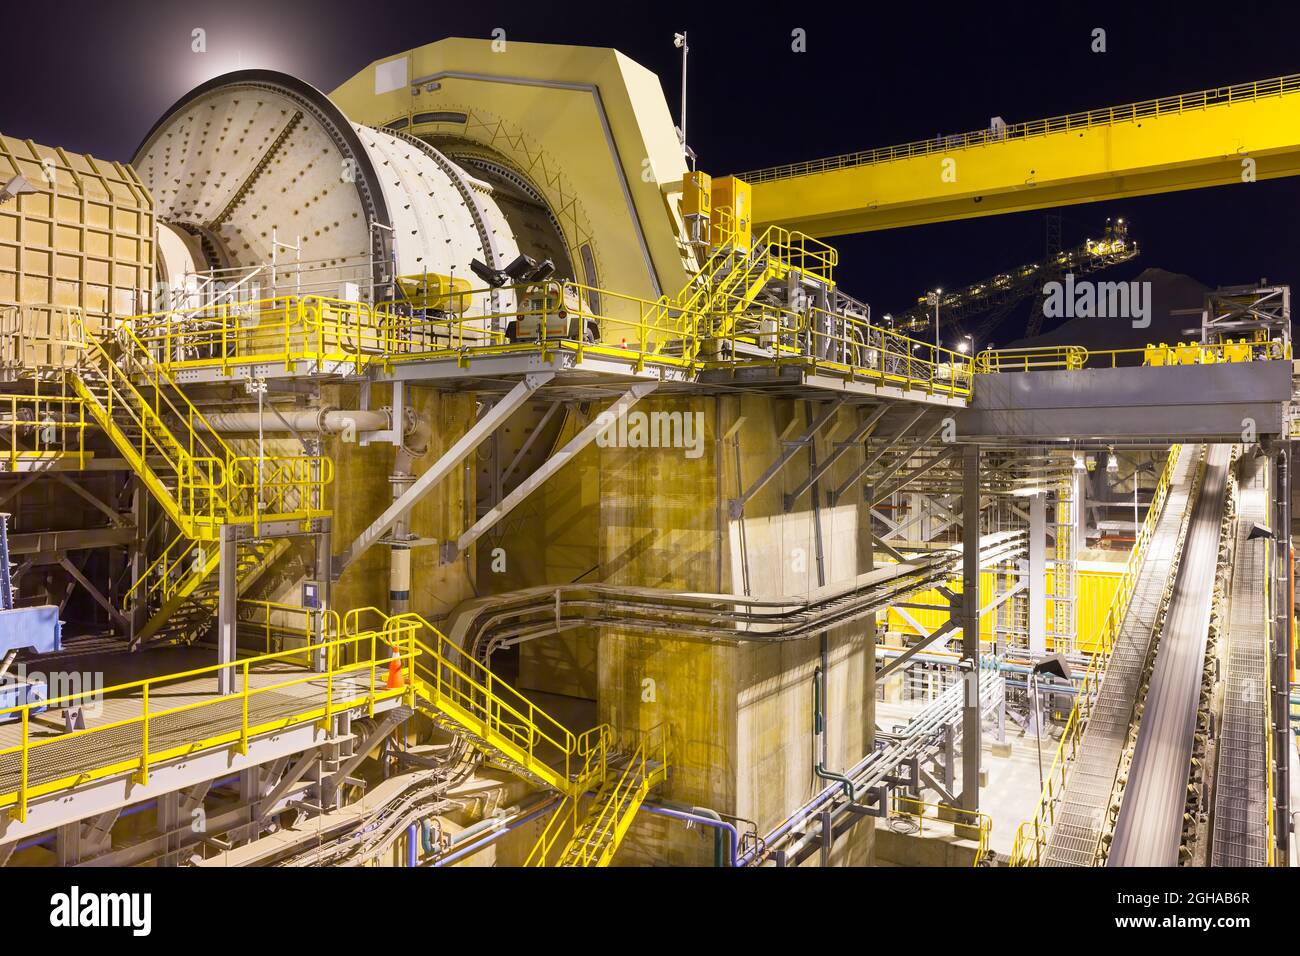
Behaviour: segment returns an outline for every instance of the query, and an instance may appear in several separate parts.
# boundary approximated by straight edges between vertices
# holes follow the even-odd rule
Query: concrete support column
[[[237,570],[238,541],[235,535],[235,528],[227,524],[221,526],[219,542],[217,640],[218,664],[225,664],[235,661],[237,651],[236,628],[236,612],[238,591]],[[229,694],[235,691],[234,668],[228,667],[218,671],[218,694]]]
[[[962,776],[961,807],[973,811],[978,810],[981,751],[981,730],[979,681],[980,539],[980,450],[977,444],[963,446],[963,510],[963,597],[961,606],[962,652],[966,689],[963,708]]]
[[[1047,494],[1041,492],[1029,498],[1028,581],[1028,609],[1029,649],[1032,654],[1041,655],[1046,653],[1046,548],[1047,544],[1046,517]]]

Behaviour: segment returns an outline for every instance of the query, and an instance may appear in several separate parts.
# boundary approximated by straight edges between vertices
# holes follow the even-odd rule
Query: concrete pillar
[[[217,640],[218,664],[232,663],[237,657],[237,625],[236,612],[238,592],[237,567],[238,543],[233,525],[221,525],[219,541]],[[218,694],[229,694],[235,691],[235,668],[227,667],[218,671]]]
[[[1029,648],[1031,653],[1039,655],[1046,653],[1046,548],[1047,544],[1046,521],[1047,496],[1044,491],[1029,498],[1028,581],[1028,606]]]
[[[962,786],[960,801],[962,808],[973,811],[979,808],[979,783],[981,752],[981,727],[979,697],[979,620],[980,598],[979,589],[980,567],[980,474],[979,445],[971,444],[963,447],[963,595],[961,607],[962,643],[962,666],[965,670],[966,690],[963,709]]]

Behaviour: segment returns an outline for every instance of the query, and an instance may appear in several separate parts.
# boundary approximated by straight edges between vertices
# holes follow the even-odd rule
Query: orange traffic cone
[[[405,687],[405,682],[398,648],[394,645],[392,649],[386,686],[388,690],[397,689],[401,689]]]

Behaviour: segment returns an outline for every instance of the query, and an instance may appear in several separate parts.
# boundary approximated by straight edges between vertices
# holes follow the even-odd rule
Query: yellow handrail
[[[604,774],[606,754],[613,730],[603,723],[580,737],[450,640],[420,615],[413,612],[390,616],[373,607],[350,610],[342,619],[343,634],[353,634],[364,614],[382,621],[381,638],[411,662],[413,676],[422,683],[421,691],[434,706],[449,706],[460,716],[469,718],[487,737],[487,744],[505,743],[534,769],[550,765],[550,758],[563,759],[558,773],[567,781],[566,792],[578,793]]]
[[[585,843],[572,846],[572,854],[564,861],[577,866],[589,866],[599,862],[607,855],[617,841],[617,832],[629,823],[625,811],[627,802],[639,802],[654,780],[654,773],[649,762],[657,757],[659,772],[668,766],[668,736],[662,724],[643,735],[618,781],[599,796],[594,820]]]
[[[304,646],[102,688],[93,688],[0,709],[0,719],[18,719],[20,724],[20,742],[0,750],[0,759],[17,755],[21,770],[17,788],[0,794],[0,807],[13,806],[17,820],[25,822],[29,800],[124,771],[134,773],[143,781],[156,763],[216,746],[245,746],[252,736],[310,721],[325,721],[337,713],[367,704],[373,712],[374,704],[409,693],[405,688],[390,689],[375,677],[390,661],[378,649],[374,632],[362,632]],[[32,736],[32,714],[45,708],[98,707],[106,697],[119,698],[138,694],[140,713],[83,729],[38,738]],[[37,782],[29,779],[32,753],[82,739],[105,742],[86,751],[100,756],[88,762],[79,761],[75,771]],[[240,689],[226,694],[215,694],[190,702],[159,709],[151,702],[178,696],[173,685],[201,678],[215,679],[224,671],[237,675]],[[291,668],[282,675],[276,670],[263,686],[251,686],[248,676],[251,670],[266,665],[293,665],[318,655],[330,661],[324,672]],[[260,720],[250,714],[249,700],[272,694],[277,702],[272,715]],[[206,715],[193,723],[194,732],[175,738],[176,717],[188,714]],[[359,655],[352,664],[339,664],[336,651],[347,648],[370,649],[369,658]],[[302,699],[301,706],[286,714],[281,704],[297,688],[312,688]],[[218,729],[231,701],[238,701],[241,715],[238,725]],[[123,743],[122,729],[138,728],[138,744]],[[169,730],[172,740],[158,743],[154,731],[158,726]],[[313,691],[325,684],[325,701]],[[182,693],[194,694],[192,682]]]
[[[955,836],[962,839],[974,839],[977,844],[972,866],[979,867],[987,861],[993,818],[984,812],[967,810],[939,803],[926,802],[894,791],[891,798],[897,815],[916,819],[918,826],[917,835],[923,835],[925,820],[936,820],[950,824]],[[926,810],[934,810],[934,816],[927,816]],[[946,813],[951,819],[943,818]]]

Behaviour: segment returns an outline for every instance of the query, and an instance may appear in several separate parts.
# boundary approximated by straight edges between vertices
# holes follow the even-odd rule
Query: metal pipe
[[[643,809],[653,814],[713,828],[717,838],[726,838],[726,847],[719,847],[715,841],[715,865],[721,865],[721,859],[725,859],[730,867],[737,867],[737,852],[739,844],[739,832],[734,825],[709,814],[717,814],[712,809],[695,807],[690,812],[649,803],[645,803]]]
[[[546,813],[555,803],[556,799],[550,799],[538,808],[512,821],[499,825],[492,833],[462,849],[433,861],[430,865],[434,867],[442,867],[475,853],[499,839],[506,834]],[[462,838],[464,831],[456,836]],[[453,837],[453,846],[458,840]]]
[[[851,803],[856,800],[854,784],[847,776],[828,770],[826,766],[828,755],[824,710],[824,686],[825,676],[822,666],[818,666],[815,671],[813,685],[814,717],[814,736],[820,742],[821,758],[815,765],[814,770],[816,776],[821,779],[840,783]],[[825,638],[823,634],[823,660],[825,660]]]
[[[391,413],[384,410],[342,410],[324,407],[316,409],[273,410],[264,415],[257,412],[214,412],[206,414],[198,423],[201,430],[207,425],[214,431],[220,433],[252,433],[260,431],[267,433],[298,432],[338,434],[350,429],[360,432],[384,430],[391,428]]]

